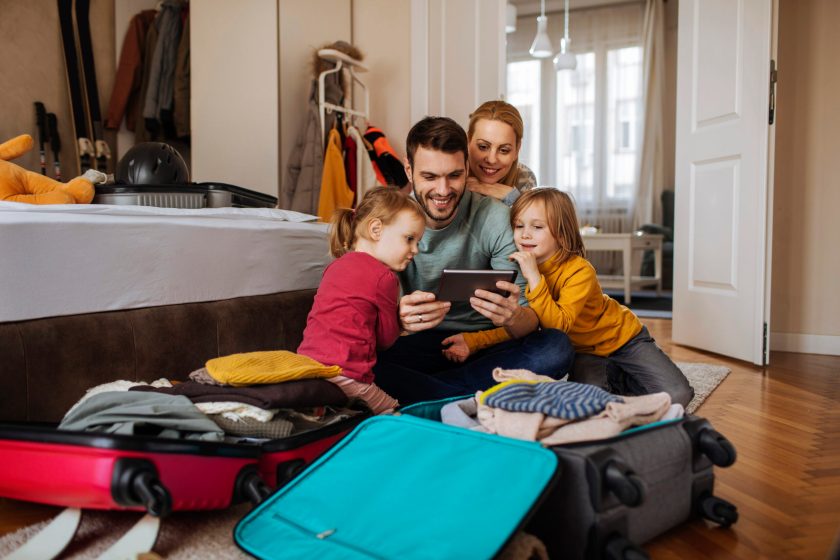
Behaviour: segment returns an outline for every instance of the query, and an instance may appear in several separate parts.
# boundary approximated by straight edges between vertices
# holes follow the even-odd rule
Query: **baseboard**
[[[780,351],[828,355],[840,355],[840,336],[771,332],[770,347],[771,351]]]

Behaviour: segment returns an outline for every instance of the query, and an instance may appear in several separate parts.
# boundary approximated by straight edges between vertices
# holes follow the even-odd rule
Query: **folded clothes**
[[[487,431],[508,437],[530,441],[536,441],[551,434],[559,427],[570,422],[569,420],[548,416],[538,412],[511,412],[503,409],[490,407],[483,404],[478,404],[476,418]]]
[[[206,385],[210,385],[225,386],[226,384],[221,383],[215,380],[209,373],[206,367],[202,367],[190,373],[188,376],[189,379]]]
[[[511,380],[518,380],[542,382],[550,382],[557,381],[556,379],[543,375],[534,373],[526,369],[503,369],[498,367],[493,370],[492,375],[493,379],[499,383]]]
[[[128,391],[131,387],[143,385],[149,385],[146,383],[127,380],[119,380],[98,385],[86,390],[85,394],[65,413],[65,417],[71,413],[76,408],[89,398],[97,394],[108,392],[123,392]],[[150,386],[159,387],[171,387],[172,385],[167,379],[161,378],[152,382]]]
[[[466,399],[450,402],[443,406],[440,411],[441,418],[441,422],[445,424],[480,431],[488,431],[476,420],[477,408],[477,400],[474,396]]]
[[[658,421],[668,412],[671,406],[670,396],[665,392],[640,396],[624,396],[624,402],[609,402],[601,413],[584,419],[573,421],[545,415],[539,412],[514,412],[478,403],[477,419],[489,432],[513,438],[531,441],[539,441],[545,445],[556,445],[584,441],[592,441],[617,436],[624,430],[634,426],[639,426]]]
[[[273,419],[279,409],[265,409],[244,403],[231,401],[225,402],[220,400],[219,402],[201,403],[194,403],[194,406],[202,412],[208,415],[221,414],[233,421],[238,421],[244,419],[252,419],[259,422],[267,422]]]
[[[299,379],[314,378],[329,378],[342,373],[342,368],[338,366],[326,366],[306,356],[283,350],[278,351],[265,351],[234,354],[212,359],[206,362],[206,367],[210,375],[218,382],[235,386],[277,383]]]
[[[593,385],[571,382],[535,382],[512,380],[504,382],[489,389],[482,394],[481,403],[491,407],[514,412],[536,412],[568,420],[582,419],[600,413],[609,402],[622,402],[622,398]]]
[[[123,391],[99,393],[87,399],[66,415],[59,426],[60,430],[77,431],[91,431],[111,434],[155,436],[164,438],[195,439],[214,441],[223,441],[224,435],[222,430],[185,397],[155,394],[137,393]]]
[[[610,438],[618,435],[624,430],[634,426],[640,426],[660,420],[670,408],[671,404],[670,394],[663,392],[640,396],[626,397],[623,403],[613,402],[608,404],[603,412],[595,417],[576,422],[572,422],[562,426],[553,433],[539,440],[546,445],[554,445]]]
[[[226,434],[247,437],[257,438],[276,439],[288,437],[293,431],[294,424],[282,416],[278,416],[267,422],[262,422],[252,419],[244,418],[234,421],[221,414],[219,415],[212,415],[208,417],[219,426]]]
[[[259,385],[247,387],[235,387],[208,385],[192,380],[181,383],[171,387],[133,386],[128,390],[133,391],[155,392],[172,395],[182,395],[188,397],[193,403],[226,402],[239,402],[265,409],[292,408],[303,408],[315,406],[344,406],[349,400],[342,390],[334,384],[324,379],[304,379],[280,383]]]

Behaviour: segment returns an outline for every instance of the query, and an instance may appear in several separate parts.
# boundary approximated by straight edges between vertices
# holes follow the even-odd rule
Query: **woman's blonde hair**
[[[524,124],[521,116],[516,107],[502,100],[492,100],[482,104],[470,114],[470,118],[467,135],[468,141],[472,140],[477,122],[483,119],[499,121],[509,125],[513,130],[516,141],[517,156],[508,172],[499,182],[508,186],[515,186],[519,175],[518,154],[524,133]]]
[[[510,215],[511,223],[513,229],[517,221],[523,212],[534,203],[542,203],[545,210],[547,225],[552,236],[556,240],[561,254],[560,259],[561,263],[575,255],[585,258],[585,249],[580,232],[580,229],[573,200],[568,193],[549,187],[539,187],[523,192],[512,206]]]
[[[378,218],[384,225],[390,224],[401,211],[408,210],[425,222],[425,216],[419,204],[393,187],[377,187],[367,192],[355,210],[348,208],[337,208],[333,214],[331,221],[329,235],[330,254],[337,258],[352,250],[358,237],[362,236],[367,237],[367,223]]]

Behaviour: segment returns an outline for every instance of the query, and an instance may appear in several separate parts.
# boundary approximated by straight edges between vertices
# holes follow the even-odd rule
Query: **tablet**
[[[493,292],[507,297],[509,293],[496,287],[496,282],[500,280],[514,282],[516,275],[516,270],[458,270],[444,269],[441,277],[437,294],[437,301],[465,301],[474,296],[475,289],[481,289]]]

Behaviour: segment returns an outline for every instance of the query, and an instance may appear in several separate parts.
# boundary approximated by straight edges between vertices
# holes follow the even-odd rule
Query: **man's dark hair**
[[[420,147],[452,154],[460,152],[464,155],[465,164],[468,159],[468,142],[466,133],[462,127],[452,119],[447,117],[437,117],[427,116],[416,123],[410,130],[407,137],[406,146],[408,162],[413,166],[415,152]]]

